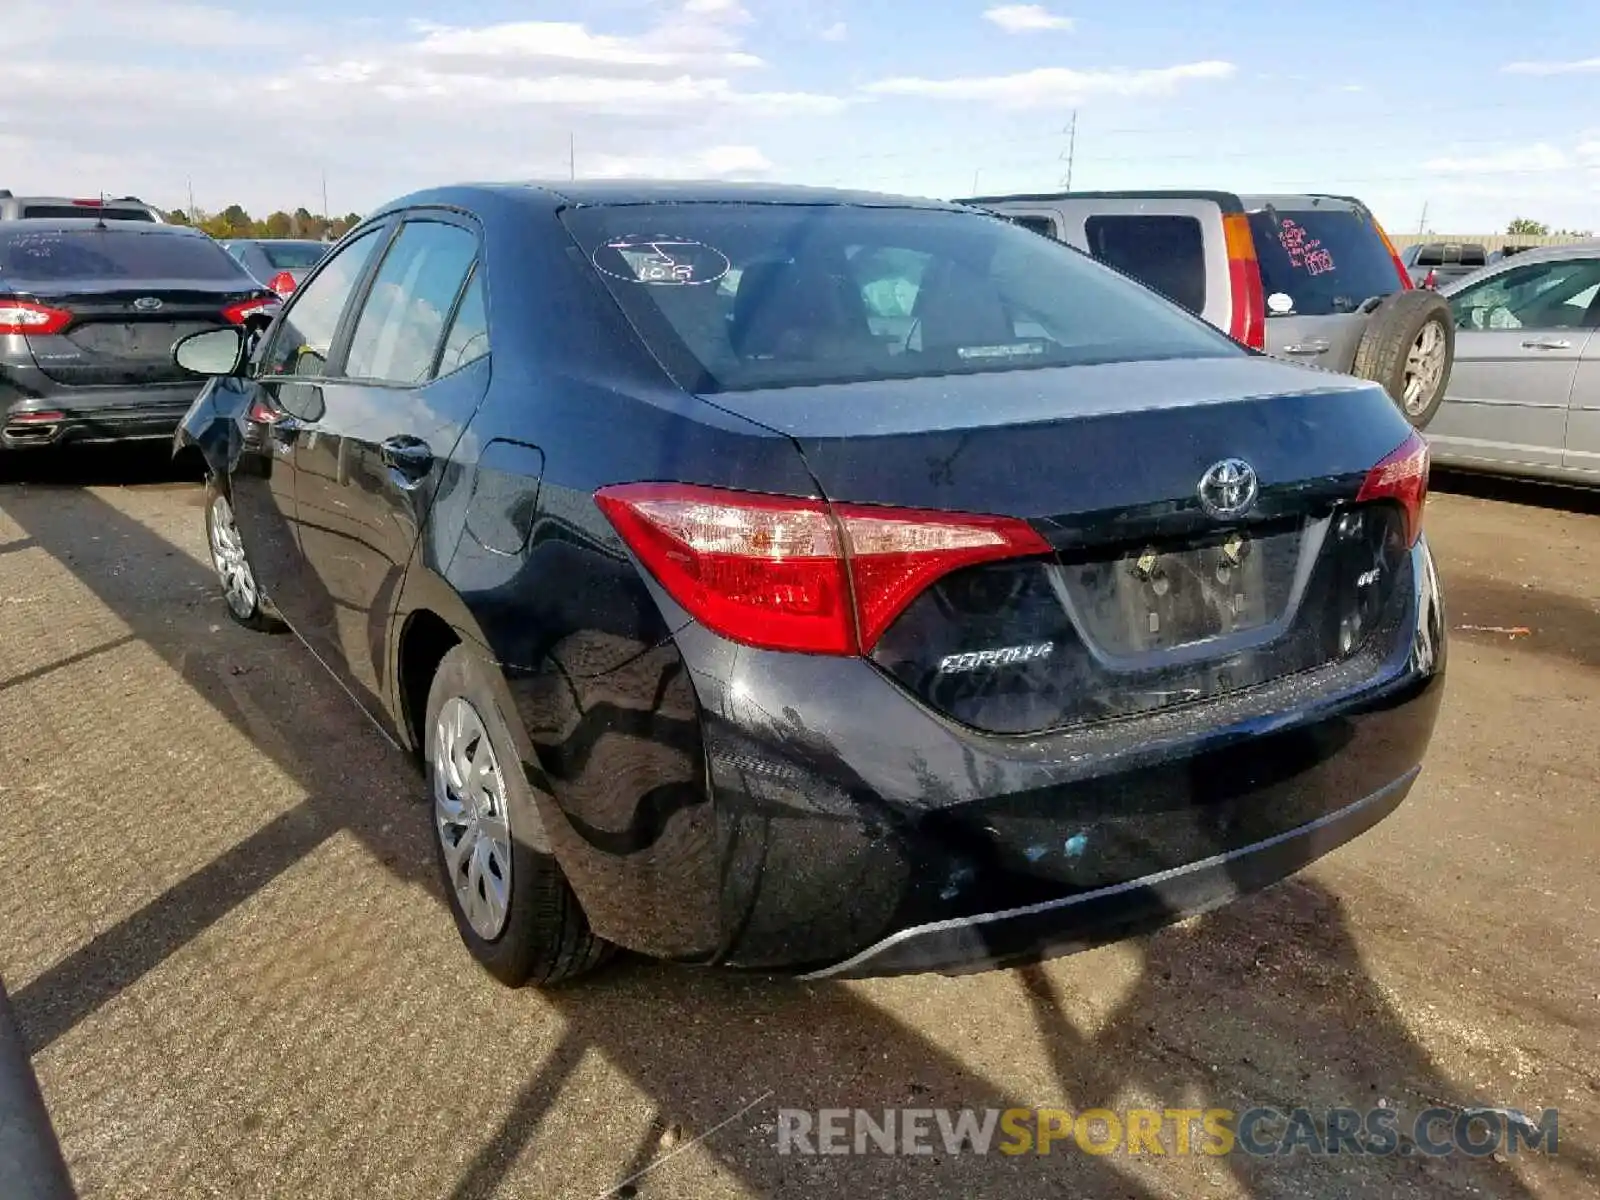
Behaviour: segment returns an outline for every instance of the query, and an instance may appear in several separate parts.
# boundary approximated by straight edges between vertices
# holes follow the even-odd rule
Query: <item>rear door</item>
[[[1569,400],[1567,435],[1563,463],[1568,469],[1587,472],[1600,476],[1600,288],[1596,288],[1590,300],[1587,323],[1592,332],[1582,351]]]
[[[327,598],[301,633],[373,713],[381,712],[386,688],[387,633],[402,575],[457,442],[487,388],[488,370],[484,283],[477,265],[479,241],[476,227],[462,216],[428,213],[406,218],[374,273],[335,368],[320,386],[321,402],[315,420],[306,420],[296,451],[296,500],[309,592]]]
[[[1455,362],[1444,403],[1429,426],[1428,437],[1443,459],[1475,464],[1561,466],[1567,439],[1569,408],[1580,361],[1592,334],[1588,321],[1592,299],[1600,282],[1600,258],[1568,258],[1516,264],[1449,297],[1457,328]]]
[[[302,560],[295,491],[296,452],[305,428],[320,418],[324,405],[324,382],[345,314],[388,229],[384,225],[363,233],[340,249],[295,296],[280,317],[259,355],[252,401],[246,411],[241,453],[230,480],[236,518],[258,582],[288,622],[298,631],[323,619],[327,599],[308,586]]]
[[[1321,197],[1314,206],[1304,203],[1293,209],[1264,204],[1248,213],[1261,275],[1267,315],[1265,349],[1269,354],[1329,370],[1349,372],[1368,319],[1358,310],[1367,300],[1392,294],[1401,288],[1400,272],[1371,216],[1348,201]]]

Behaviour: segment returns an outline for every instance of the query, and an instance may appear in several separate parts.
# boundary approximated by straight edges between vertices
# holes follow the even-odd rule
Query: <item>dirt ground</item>
[[[1452,637],[1446,705],[1422,780],[1398,813],[1282,886],[1144,939],[1028,969],[968,976],[807,985],[623,960],[587,982],[549,993],[507,991],[475,969],[458,942],[434,879],[420,783],[412,765],[355,721],[346,698],[292,639],[249,634],[227,621],[205,563],[198,488],[151,459],[82,459],[0,487],[0,966],[75,1181],[83,1197],[789,1197],[1019,1197],[1595,1196],[1600,1186],[1600,530],[1600,497],[1551,489],[1439,480],[1426,521],[1443,573]],[[1559,1152],[1479,1158],[1053,1155],[783,1156],[773,1148],[777,1109],[924,1107],[1258,1106],[1560,1109]]]

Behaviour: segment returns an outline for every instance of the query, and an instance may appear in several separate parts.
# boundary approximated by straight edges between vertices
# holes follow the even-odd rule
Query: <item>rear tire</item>
[[[537,807],[487,673],[497,669],[468,647],[458,644],[443,657],[430,687],[423,732],[430,797],[428,808],[438,866],[458,932],[474,957],[492,975],[508,986],[555,984],[590,971],[607,957],[611,946],[592,932],[579,902],[554,857],[533,847],[541,828]]]
[[[1416,289],[1393,294],[1372,313],[1354,358],[1353,374],[1381,383],[1414,428],[1425,429],[1444,400],[1454,359],[1455,326],[1448,302],[1430,290]]]
[[[277,633],[287,629],[262,594],[243,546],[231,506],[231,497],[213,475],[207,475],[204,495],[206,535],[212,561],[229,615],[237,623],[256,632]]]

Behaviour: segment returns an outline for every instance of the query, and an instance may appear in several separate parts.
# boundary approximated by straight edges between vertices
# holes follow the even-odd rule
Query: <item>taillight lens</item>
[[[1436,287],[1437,281],[1437,272],[1431,268],[1423,280],[1422,287],[1426,289],[1432,289]]]
[[[604,488],[595,496],[598,505],[641,562],[677,602],[706,627],[730,639],[760,648],[840,655],[867,653],[902,610],[935,579],[961,568],[993,560],[1050,553],[1049,544],[1020,519],[853,505],[830,506],[821,500],[766,496],[692,485],[638,484]]]
[[[10,300],[0,300],[0,334],[49,335],[60,333],[72,321],[72,314],[68,311],[29,302]]]
[[[281,303],[277,296],[268,296],[254,298],[229,305],[222,310],[223,317],[231,323],[242,325],[252,317],[265,315],[269,316],[277,310]]]
[[[1424,505],[1429,483],[1430,455],[1428,445],[1420,433],[1413,431],[1404,443],[1378,463],[1368,474],[1358,495],[1357,502],[1388,500],[1396,501],[1404,513],[1407,545],[1414,545],[1421,534]]]
[[[1373,224],[1395,267],[1400,283],[1401,290],[1413,290],[1414,286],[1411,276],[1399,253],[1381,226],[1374,219]],[[1423,286],[1432,286],[1431,282]]]
[[[1248,219],[1244,214],[1226,214],[1223,218],[1231,297],[1230,336],[1252,348],[1263,349],[1265,344],[1265,305],[1258,259]]]
[[[292,275],[287,271],[281,271],[269,282],[268,287],[280,297],[286,298],[295,291],[296,284]]]

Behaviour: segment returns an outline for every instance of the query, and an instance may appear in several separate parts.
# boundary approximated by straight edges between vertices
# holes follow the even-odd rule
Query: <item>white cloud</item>
[[[1600,159],[1600,140],[1582,142],[1576,148],[1576,154],[1580,157],[1586,159]]]
[[[745,145],[722,145],[711,147],[696,154],[681,156],[629,156],[601,155],[593,163],[585,161],[583,172],[586,177],[609,178],[749,179],[766,177],[774,166],[757,147]]]
[[[845,40],[848,33],[848,27],[845,22],[839,21],[823,29],[819,35],[823,40],[837,42]]]
[[[1569,156],[1558,148],[1547,143],[1534,144],[1496,153],[1462,157],[1441,157],[1428,160],[1421,164],[1423,170],[1441,173],[1468,173],[1483,174],[1555,171],[1563,170],[1572,165]]]
[[[253,19],[227,10],[236,0],[95,0],[3,0],[0,47],[10,48],[7,87],[0,90],[4,185],[64,195],[88,188],[137,193],[166,206],[184,202],[189,177],[202,208],[240,202],[253,211],[320,203],[320,174],[326,169],[333,208],[361,210],[414,188],[463,179],[566,177],[569,137],[575,144],[579,173],[640,174],[629,162],[677,177],[750,175],[771,169],[766,157],[751,145],[750,122],[770,118],[825,119],[848,108],[847,98],[787,87],[780,73],[749,50],[749,14],[735,0],[659,0],[625,10],[643,16],[634,28],[609,24],[604,32],[580,22],[342,23],[316,29],[273,18],[289,40],[252,39]],[[194,117],[197,95],[209,110],[241,114],[243,133],[222,131]],[[248,57],[171,53],[174,45],[251,48]]]
[[[1004,108],[1015,109],[1072,104],[1097,96],[1138,97],[1169,95],[1187,83],[1228,79],[1236,72],[1233,64],[1221,61],[1205,61],[1157,69],[1080,71],[1068,68],[1042,68],[1010,75],[957,77],[939,80],[914,77],[890,78],[867,85],[866,92],[882,95],[907,95],[950,100],[988,102]]]
[[[1507,73],[1546,76],[1590,72],[1600,72],[1600,56],[1586,59],[1566,61],[1525,61],[1513,62],[1504,66],[1501,70]]]
[[[984,18],[1009,33],[1049,31],[1070,31],[1075,23],[1072,18],[1055,15],[1040,5],[1028,4],[1010,4],[989,8],[983,14]]]

